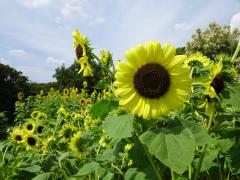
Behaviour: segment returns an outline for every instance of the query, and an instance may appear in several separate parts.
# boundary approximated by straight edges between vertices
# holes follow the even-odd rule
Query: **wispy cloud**
[[[230,25],[232,29],[236,28],[240,29],[240,12],[238,13],[233,15],[231,19]]]
[[[2,64],[9,65],[10,64],[6,59],[0,58],[0,63]]]
[[[47,59],[45,61],[46,63],[51,65],[58,66],[62,66],[60,65],[64,64],[65,61],[61,59],[57,59],[53,57],[49,56],[51,57],[47,57]]]
[[[8,54],[15,57],[23,57],[27,55],[27,52],[25,50],[19,49],[12,49],[8,51]]]

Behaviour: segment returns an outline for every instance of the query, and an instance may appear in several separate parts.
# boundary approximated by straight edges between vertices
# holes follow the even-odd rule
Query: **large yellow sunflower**
[[[119,104],[124,106],[137,116],[143,116],[144,119],[156,118],[162,115],[166,115],[169,111],[178,108],[186,99],[187,101],[190,91],[191,81],[189,77],[189,69],[183,62],[188,58],[184,55],[175,56],[176,48],[168,44],[162,47],[159,42],[148,42],[144,48],[141,44],[125,53],[128,62],[119,62],[117,65],[116,80],[114,84],[117,88],[116,93],[120,98]]]
[[[79,31],[80,30],[77,30],[72,33],[72,34],[74,38],[73,47],[75,49],[76,53],[77,61],[81,66],[81,68],[79,72],[78,73],[84,72],[83,73],[83,75],[86,76],[93,76],[93,71],[91,66],[88,61],[88,57],[86,51],[87,39],[84,35],[83,37]]]
[[[210,80],[203,84],[205,89],[204,89],[203,93],[211,98],[218,98],[218,94],[223,90],[224,86],[224,82],[221,76],[221,71],[223,67],[223,64],[221,59],[218,64],[214,65],[212,70],[212,74],[209,79]]]

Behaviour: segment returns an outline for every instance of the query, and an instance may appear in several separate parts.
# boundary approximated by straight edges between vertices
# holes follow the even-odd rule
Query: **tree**
[[[237,39],[240,35],[240,31],[237,29],[231,31],[230,26],[226,25],[222,26],[214,22],[210,23],[206,29],[202,31],[202,30],[198,28],[192,36],[192,40],[188,42],[186,48],[186,52],[187,54],[191,54],[197,52],[201,52],[205,55],[212,59],[218,54],[223,53],[227,55],[233,55],[234,52],[236,48],[238,42]]]
[[[7,65],[1,64],[0,62],[0,108],[0,112],[5,112],[6,116],[8,119],[8,123],[10,123],[11,124],[14,120],[15,114],[14,116],[15,108],[15,103],[17,100],[17,93],[22,92],[27,96],[32,93],[31,90],[32,90],[29,85],[28,82],[28,78],[22,75],[22,72],[16,70]]]

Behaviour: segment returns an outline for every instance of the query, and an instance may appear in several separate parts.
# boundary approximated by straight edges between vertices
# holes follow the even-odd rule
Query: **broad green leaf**
[[[114,117],[113,116],[107,117],[103,124],[103,129],[107,135],[114,139],[119,139],[129,137],[133,136],[132,135],[131,133],[132,133],[134,129],[133,127],[133,123],[134,117],[131,115],[123,115]]]
[[[215,132],[226,138],[232,138],[237,137],[235,138],[240,138],[240,128],[223,128],[225,129],[221,129],[215,130]]]
[[[32,173],[37,172],[39,172],[41,169],[41,167],[37,165],[32,165],[34,166],[24,167],[26,168],[21,168],[21,170],[27,171],[30,172],[34,172]]]
[[[188,128],[184,128],[181,126],[177,126],[179,127],[167,128],[161,128],[160,130],[156,131],[148,131],[144,133],[140,136],[140,141],[147,146],[148,149],[150,153],[154,155],[164,164],[179,174],[181,174],[187,170],[192,161],[194,156],[195,146],[196,145],[193,134],[191,132]]]
[[[87,164],[86,164],[78,171],[77,176],[85,176],[95,171],[99,168],[100,168],[100,166],[97,162],[93,161],[94,162],[91,162]]]
[[[90,111],[90,115],[91,114],[93,118],[97,118],[99,117],[103,119],[104,118],[108,115],[108,113],[117,108],[118,106],[118,102],[114,100],[101,100],[99,101],[91,107]]]
[[[222,153],[226,153],[234,144],[234,140],[230,139],[217,139],[214,143],[215,148],[218,148]]]
[[[97,161],[111,161],[113,157],[113,149],[106,149],[102,154],[98,154],[96,158]]]
[[[127,180],[146,180],[146,174],[137,170],[137,168],[130,168],[130,170],[129,168],[125,174],[124,179]]]
[[[232,147],[226,155],[226,162],[228,163],[230,170],[232,173],[232,174],[236,175],[234,174],[239,174],[240,172],[240,145],[236,145]]]
[[[221,149],[209,148],[207,147],[206,151],[205,152],[204,157],[202,162],[201,171],[206,171],[210,168],[212,167],[213,163],[213,162],[217,157],[219,153],[219,150]],[[198,158],[194,160],[194,164],[196,168],[199,163],[199,158]]]
[[[112,180],[114,176],[114,174],[113,173],[109,173],[102,179],[105,180]]]
[[[240,111],[240,100],[239,95],[240,89],[240,85],[239,83],[234,85],[233,85],[227,89],[228,95],[226,92],[224,96],[223,94],[222,104],[225,105],[231,105],[234,110],[236,111]]]
[[[181,122],[185,127],[190,129],[194,137],[196,144],[197,145],[199,146],[202,145],[209,143],[211,141],[211,137],[209,136],[207,132],[203,127],[196,123],[191,121],[183,120],[185,121],[181,121]]]
[[[31,180],[49,180],[52,174],[52,172],[49,172],[45,173],[38,175]]]
[[[63,153],[58,159],[59,163],[60,168],[61,166],[61,161],[68,157],[70,154],[69,152],[67,152]]]

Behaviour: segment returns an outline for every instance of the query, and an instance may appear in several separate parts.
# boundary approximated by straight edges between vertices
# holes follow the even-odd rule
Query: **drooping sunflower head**
[[[220,60],[217,64],[213,66],[212,73],[212,74],[207,82],[204,83],[204,88],[205,88],[203,92],[206,95],[211,99],[216,98],[218,98],[218,94],[224,89],[224,81],[221,75],[221,71],[223,67],[222,61]]]
[[[141,116],[146,119],[155,118],[159,117],[161,115],[166,115],[169,111],[178,108],[186,99],[187,101],[190,91],[191,81],[189,77],[189,69],[183,62],[188,58],[184,55],[175,56],[176,48],[168,44],[162,47],[159,42],[148,42],[144,48],[141,44],[125,53],[128,62],[119,62],[117,66],[117,71],[115,75],[116,79],[114,84],[117,88],[116,93],[120,98],[119,104],[124,106],[137,116]]]
[[[14,128],[10,134],[11,139],[19,144],[23,142],[24,140],[24,132],[19,128]]]
[[[24,131],[25,131],[29,133],[30,133],[34,132],[36,128],[36,124],[35,121],[31,120],[29,120],[22,126],[24,127]]]
[[[33,150],[37,149],[37,148],[39,145],[39,138],[37,136],[30,133],[27,133],[24,137],[24,142],[26,146],[27,150]]]
[[[204,81],[208,75],[210,71],[210,69],[213,63],[212,62],[209,58],[205,56],[200,53],[196,53],[189,56],[187,58],[185,61],[185,62],[191,69],[191,78],[195,80],[196,81]]]
[[[73,44],[73,48],[75,49],[77,59],[79,59],[85,56],[86,54],[86,48],[85,48],[87,40],[85,36],[81,35],[80,31],[78,30],[77,30],[72,33],[74,40]]]
[[[81,159],[83,158],[84,154],[84,149],[85,151],[84,145],[86,144],[86,140],[82,137],[82,133],[80,132],[76,133],[71,139],[71,141],[69,145],[70,149]]]
[[[70,140],[70,139],[77,131],[78,130],[77,127],[74,126],[70,124],[64,124],[62,128],[59,133],[61,135],[59,136],[63,138],[63,140]]]

